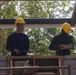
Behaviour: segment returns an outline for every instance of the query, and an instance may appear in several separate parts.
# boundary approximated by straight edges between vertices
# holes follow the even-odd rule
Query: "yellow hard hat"
[[[15,25],[18,23],[25,24],[25,20],[24,22],[23,18],[17,18],[15,21]]]
[[[71,31],[71,27],[69,23],[65,22],[66,23],[63,23],[61,27],[62,27],[63,30],[67,33],[69,33]]]

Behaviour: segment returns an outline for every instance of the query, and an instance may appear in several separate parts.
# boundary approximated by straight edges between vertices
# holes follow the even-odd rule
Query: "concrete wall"
[[[75,75],[76,73],[76,56],[65,56],[64,59],[64,63],[63,61],[64,65],[71,65],[71,75]],[[64,75],[68,75],[67,70],[65,70]]]
[[[8,66],[7,62],[8,64],[7,57],[5,56],[0,56],[0,67],[7,67]],[[6,71],[0,71],[0,75],[8,75],[8,72]]]

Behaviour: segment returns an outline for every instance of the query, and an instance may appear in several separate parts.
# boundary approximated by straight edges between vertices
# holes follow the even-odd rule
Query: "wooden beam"
[[[76,1],[75,3],[72,16],[71,23],[72,27],[74,27],[76,22]]]
[[[56,18],[57,19],[24,19],[26,23],[25,28],[55,28],[59,27],[57,28],[61,27],[61,23],[62,24],[65,22],[71,23],[71,18],[66,19],[68,18],[62,18],[64,19],[60,18],[61,19]],[[15,28],[14,22],[15,24],[15,19],[0,19],[0,28]]]
[[[25,24],[25,28],[60,28],[61,26],[61,24]],[[15,28],[15,25],[13,24],[2,24],[4,25],[0,25],[0,28]]]

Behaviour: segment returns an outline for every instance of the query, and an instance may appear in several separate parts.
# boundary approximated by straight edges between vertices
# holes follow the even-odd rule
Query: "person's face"
[[[17,29],[18,30],[22,32],[23,30],[24,32],[24,25],[26,24],[20,24],[20,23],[16,25]]]

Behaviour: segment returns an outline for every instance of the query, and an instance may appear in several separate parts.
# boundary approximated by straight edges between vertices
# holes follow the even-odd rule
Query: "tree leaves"
[[[68,18],[66,17],[70,18],[71,16],[74,5],[74,2],[68,1],[44,1],[40,0],[42,1],[38,0],[40,1],[0,1],[0,18],[16,18],[18,17],[27,18],[31,19],[29,18],[41,18],[39,19],[44,18]],[[50,55],[48,54],[52,55],[56,53],[54,52],[50,52],[50,50],[48,48],[49,44],[53,37],[54,36],[58,34],[59,32],[60,34],[60,29],[56,28],[39,28],[41,29],[37,28],[32,28],[34,29],[27,28],[26,30],[25,28],[25,33],[29,36],[31,48],[32,49],[34,50],[34,54],[37,55]],[[11,33],[12,33],[14,29],[0,29],[0,43],[1,41],[0,49],[0,53],[1,53],[0,55],[4,55],[8,55],[8,52],[7,52],[5,47],[6,43],[5,44],[7,36]],[[72,33],[72,34],[76,35],[73,33]]]

